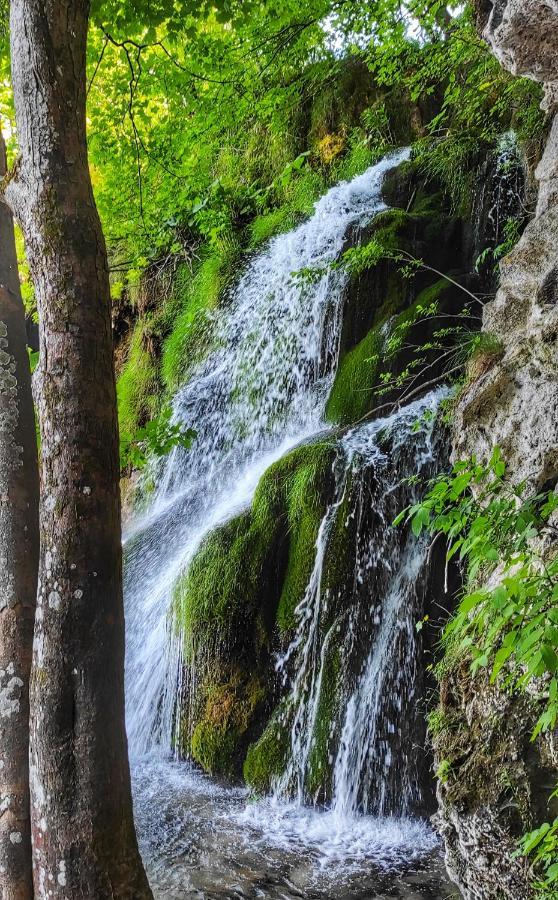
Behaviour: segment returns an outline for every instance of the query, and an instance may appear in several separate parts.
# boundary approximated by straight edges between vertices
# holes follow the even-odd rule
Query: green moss
[[[275,498],[268,508],[280,508],[288,536],[288,559],[277,611],[276,620],[280,631],[287,631],[295,626],[295,609],[304,596],[314,564],[318,532],[327,506],[328,486],[331,480],[334,455],[333,446],[325,441],[299,447],[276,463],[265,473],[255,497],[254,506],[256,513],[263,497]]]
[[[275,780],[283,773],[287,762],[290,746],[288,731],[280,721],[280,715],[276,714],[268,724],[261,738],[249,747],[244,763],[243,772],[245,782],[259,794],[264,794],[269,792]]]
[[[126,361],[117,382],[118,413],[121,437],[130,439],[134,437],[140,427],[157,413],[159,384],[154,360],[148,349],[149,320],[139,319],[134,328]]]
[[[326,417],[328,421],[338,424],[345,424],[357,422],[370,410],[374,399],[378,373],[380,369],[381,355],[385,340],[380,325],[369,331],[356,347],[345,355],[339,366],[326,407]]]
[[[177,581],[174,591],[174,606],[182,629],[189,639],[218,637],[225,642],[240,634],[253,638],[255,618],[260,615],[268,621],[278,602],[277,621],[281,630],[292,626],[294,607],[302,597],[313,566],[316,538],[327,500],[325,495],[332,467],[334,450],[329,443],[320,442],[296,448],[269,468],[258,485],[251,509],[213,531],[204,541],[186,572]],[[273,582],[277,574],[274,564],[278,543],[281,538],[288,540],[289,551],[285,577],[282,585]]]
[[[314,146],[328,134],[346,133],[360,121],[363,112],[377,99],[378,91],[367,68],[361,61],[353,58],[338,61],[333,68],[329,62],[328,77],[314,97],[310,113],[309,145]]]
[[[204,541],[187,571],[178,580],[174,589],[174,602],[179,622],[188,642],[187,648],[204,641],[217,639],[224,644],[244,643],[253,636],[265,575],[265,564],[270,554],[276,536],[279,523],[266,519],[266,527],[258,527],[250,510],[213,531]]]
[[[185,379],[189,371],[199,362],[207,348],[211,322],[211,314],[217,307],[223,292],[230,281],[241,251],[235,238],[227,236],[222,238],[219,245],[209,250],[193,273],[185,267],[181,267],[171,308],[173,313],[170,333],[164,343],[161,364],[162,380],[168,392],[173,392]]]
[[[245,737],[259,714],[265,692],[257,687],[265,683],[270,641],[275,628],[285,631],[295,626],[294,611],[304,594],[314,564],[317,535],[327,505],[335,449],[327,441],[297,447],[269,468],[259,482],[251,508],[213,531],[202,544],[187,571],[180,576],[175,586],[173,599],[177,622],[184,636],[186,658],[206,671],[202,686],[198,688],[194,708],[187,711],[194,721],[183,722],[182,735],[193,735],[181,747],[181,752],[192,755],[208,771],[228,774],[238,766]]]
[[[238,670],[234,670],[228,682],[210,685],[207,691],[203,716],[193,729],[190,748],[191,756],[210,774],[218,774],[232,777],[238,769],[239,757],[243,750],[251,723],[265,696],[265,689],[260,679],[256,677],[244,681],[243,674]]]

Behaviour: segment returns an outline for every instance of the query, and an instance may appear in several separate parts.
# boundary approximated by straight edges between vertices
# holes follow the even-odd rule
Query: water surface
[[[233,900],[237,898],[265,898],[269,900],[366,900],[370,898],[408,900],[457,900],[460,896],[445,874],[437,839],[426,823],[408,820],[361,817],[342,823],[329,814],[269,800],[251,802],[246,790],[217,783],[185,763],[147,760],[133,766],[136,817],[141,850],[156,900]]]

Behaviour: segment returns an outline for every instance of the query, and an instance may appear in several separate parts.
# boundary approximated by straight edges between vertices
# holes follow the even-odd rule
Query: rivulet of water
[[[437,440],[433,426],[437,405],[447,391],[442,388],[386,417],[353,428],[338,443],[336,495],[326,512],[318,534],[314,568],[304,597],[296,610],[297,630],[291,645],[278,662],[278,669],[292,671],[290,693],[284,707],[292,713],[284,719],[290,730],[290,753],[284,773],[276,780],[275,795],[284,798],[295,796],[300,803],[313,802],[312,751],[318,739],[317,727],[326,663],[334,642],[342,664],[338,675],[337,698],[329,724],[333,776],[326,799],[343,822],[360,813],[409,815],[421,802],[418,746],[423,715],[417,704],[420,697],[420,645],[415,624],[424,614],[428,545],[392,525],[396,513],[415,499],[414,481],[417,475],[422,480],[434,473],[438,455]],[[373,518],[356,526],[343,599],[340,603],[323,584],[331,531],[337,516],[358,517],[364,504],[374,511]],[[316,800],[324,802],[322,785]]]

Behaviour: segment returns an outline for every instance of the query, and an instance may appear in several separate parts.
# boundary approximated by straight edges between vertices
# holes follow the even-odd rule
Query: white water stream
[[[247,805],[245,791],[216,785],[186,764],[172,760],[176,696],[182,689],[181,641],[172,628],[170,612],[173,585],[209,532],[248,506],[263,472],[291,448],[324,430],[323,414],[337,365],[346,277],[342,270],[324,270],[343,250],[349,233],[355,234],[382,209],[381,188],[384,173],[409,155],[401,150],[349,182],[340,183],[319,200],[311,218],[290,233],[275,238],[249,262],[215,321],[214,349],[174,399],[174,415],[199,434],[190,451],[174,450],[159,473],[156,492],[147,512],[130,523],[125,536],[126,662],[127,721],[140,841],[157,897],[372,897],[451,896],[435,862],[433,874],[417,875],[418,894],[409,889],[415,875],[400,879],[401,893],[369,893],[394,886],[384,873],[408,868],[433,852],[437,842],[426,823],[385,816],[394,810],[376,794],[399,791],[404,801],[398,811],[406,814],[415,787],[412,766],[402,758],[400,775],[394,779],[384,725],[396,731],[401,723],[385,699],[386,690],[400,692],[400,714],[408,710],[407,686],[414,665],[413,590],[424,561],[424,547],[398,544],[389,538],[391,507],[384,504],[376,544],[359,549],[360,575],[382,567],[386,593],[368,612],[378,619],[373,648],[354,674],[339,718],[333,792],[329,812],[303,806],[305,780],[327,636],[320,633],[323,602],[321,576],[333,516],[355,472],[378,468],[377,499],[397,489],[402,473],[394,464],[410,441],[414,445],[403,474],[419,471],[433,458],[428,425],[411,438],[413,421],[438,402],[434,395],[388,421],[365,425],[348,433],[338,445],[342,463],[336,497],[320,528],[313,575],[299,612],[297,636],[282,665],[295,667],[289,690],[296,701],[289,767],[273,798]],[[356,606],[345,625],[347,655],[363,621]],[[325,267],[319,280],[300,279],[294,272]],[[403,655],[407,661],[401,672],[393,664]],[[295,784],[298,802],[285,800]],[[387,433],[391,447],[387,456],[382,441]],[[368,893],[350,887],[353,877]]]

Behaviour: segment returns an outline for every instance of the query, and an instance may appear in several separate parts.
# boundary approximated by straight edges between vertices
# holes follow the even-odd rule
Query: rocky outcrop
[[[477,11],[484,36],[503,65],[515,74],[524,75],[545,84],[545,107],[553,118],[544,154],[536,171],[538,197],[535,215],[513,252],[501,263],[501,281],[497,296],[483,308],[483,328],[501,344],[501,352],[482,363],[476,360],[458,405],[454,438],[454,456],[459,458],[474,454],[483,459],[499,444],[508,464],[508,472],[513,481],[526,481],[532,489],[554,486],[558,479],[558,118],[558,0],[483,0]],[[555,813],[546,806],[556,774],[556,761],[548,738],[532,744],[529,738],[536,715],[536,702],[508,696],[470,676],[466,668],[446,674],[441,685],[441,720],[445,724],[434,738],[438,759],[451,768],[451,776],[439,785],[439,827],[445,841],[448,869],[468,900],[525,900],[532,895],[531,878],[526,863],[512,857],[519,835]]]
[[[542,486],[558,475],[558,118],[555,114],[543,157],[536,171],[539,188],[536,214],[516,247],[501,264],[501,283],[496,298],[484,307],[483,327],[502,343],[502,355],[475,378],[474,374],[463,395],[458,409],[455,448],[457,457],[473,452],[482,457],[496,444],[501,447],[513,478]],[[515,73],[534,78],[544,83],[546,108],[554,109],[558,101],[558,2],[554,0],[497,0],[489,14],[484,10],[484,34],[502,63]]]

